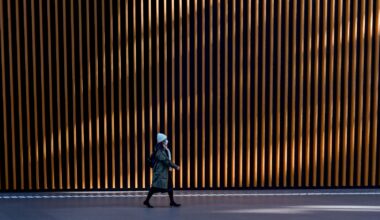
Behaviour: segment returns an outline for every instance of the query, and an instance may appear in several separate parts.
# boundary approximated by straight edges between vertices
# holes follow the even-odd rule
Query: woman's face
[[[165,140],[163,143],[165,147],[167,147],[169,142],[168,140]]]

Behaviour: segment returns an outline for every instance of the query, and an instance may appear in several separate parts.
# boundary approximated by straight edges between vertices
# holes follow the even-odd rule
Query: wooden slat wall
[[[378,119],[380,44],[380,1],[340,0],[336,1],[288,0],[253,1],[245,0],[94,0],[61,1],[57,0],[0,0],[0,97],[0,191],[130,189],[146,189],[150,184],[153,175],[144,161],[153,149],[157,132],[164,132],[169,136],[174,162],[181,166],[181,170],[174,175],[175,187],[184,189],[330,187],[380,187],[380,159]]]

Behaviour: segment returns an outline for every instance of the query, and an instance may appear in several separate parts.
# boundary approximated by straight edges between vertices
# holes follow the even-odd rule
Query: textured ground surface
[[[80,220],[117,219],[156,219],[189,219],[193,220],[214,219],[220,220],[229,219],[237,220],[244,219],[332,219],[336,220],[341,219],[347,220],[352,219],[380,219],[380,189],[358,190],[267,190],[195,191],[175,191],[176,201],[182,204],[182,208],[170,208],[168,197],[164,194],[160,194],[152,198],[151,203],[156,208],[148,209],[142,205],[146,192],[89,192],[41,193],[0,193],[0,220],[36,219],[41,220],[55,219],[59,220],[76,219]]]

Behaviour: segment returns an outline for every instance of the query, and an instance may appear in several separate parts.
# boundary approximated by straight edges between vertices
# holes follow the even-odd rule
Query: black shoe
[[[144,204],[147,208],[152,208],[154,207],[150,205],[149,201],[144,201],[143,205]]]
[[[176,204],[173,200],[173,202],[170,202],[170,206],[173,207],[179,207],[182,205],[177,203]]]

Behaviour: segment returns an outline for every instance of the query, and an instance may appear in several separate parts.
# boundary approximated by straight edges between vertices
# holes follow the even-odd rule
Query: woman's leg
[[[158,192],[158,190],[156,188],[152,187],[149,191],[146,199],[143,204],[147,206],[148,208],[152,208],[154,207],[150,205],[149,201],[153,195],[153,194]]]
[[[170,173],[169,172],[168,185],[168,193],[170,200],[170,205],[173,206],[177,207],[181,205],[174,202],[173,186],[172,174]]]
[[[171,203],[174,202],[173,189],[173,183],[172,176],[171,172],[169,172],[168,181],[168,193],[170,200]]]
[[[155,192],[156,194],[156,192],[155,188],[150,188],[150,189],[147,196],[146,201],[150,202],[149,201],[151,197],[152,197]]]

